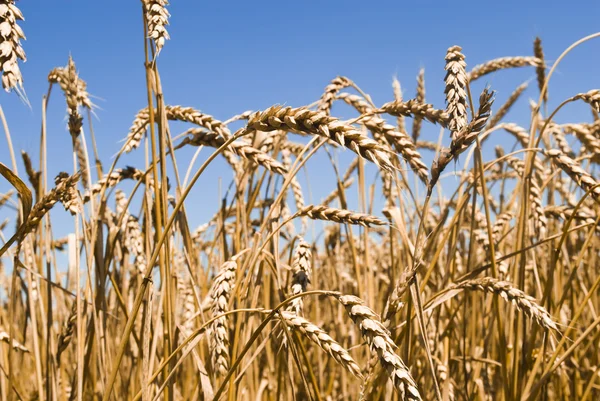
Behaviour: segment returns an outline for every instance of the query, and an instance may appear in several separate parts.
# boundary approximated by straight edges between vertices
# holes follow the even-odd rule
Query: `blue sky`
[[[335,1],[277,2],[213,2],[174,0],[169,9],[171,16],[169,30],[171,36],[158,60],[166,102],[195,107],[222,120],[243,111],[261,109],[277,103],[299,106],[315,101],[329,81],[339,74],[353,79],[378,105],[392,99],[391,81],[394,74],[401,80],[406,99],[414,96],[416,75],[422,66],[426,72],[427,101],[444,108],[443,86],[444,56],[447,48],[455,44],[462,45],[469,68],[492,58],[504,56],[531,55],[534,36],[542,37],[547,60],[553,61],[575,40],[599,30],[600,1],[561,2],[507,1],[484,7],[481,2],[374,2]],[[53,67],[65,65],[70,53],[99,108],[94,124],[99,150],[107,168],[111,156],[118,151],[136,112],[146,104],[141,6],[139,1],[25,0],[17,2],[26,19],[21,25],[28,39],[22,43],[29,60],[22,66],[25,88],[31,104],[30,110],[14,94],[0,93],[0,101],[7,118],[16,150],[24,149],[37,158],[41,123],[41,99],[48,89],[47,74]],[[550,106],[555,106],[572,94],[600,87],[600,38],[583,45],[568,56],[553,77],[550,88]],[[66,129],[64,96],[55,89],[48,109],[49,159],[50,178],[61,170],[71,171],[70,138]],[[534,69],[529,68],[498,73],[476,85],[474,90],[479,91],[487,83],[497,90],[497,107],[523,81],[533,79],[530,89],[508,119],[528,126],[528,98],[537,98]],[[231,176],[224,163],[217,163],[201,180],[191,199],[205,202],[209,210],[196,211],[198,225],[218,206],[217,177],[224,177],[224,186]],[[316,202],[336,184],[325,156],[310,163],[311,188]],[[560,121],[590,121],[589,107],[579,104],[567,108],[556,117]],[[426,125],[422,139],[437,140],[438,128]],[[122,164],[144,165],[141,155],[124,157]],[[3,136],[0,140],[0,161],[10,164]],[[337,105],[332,114],[349,117],[349,111]],[[177,124],[172,129],[176,135],[182,131]],[[9,189],[2,181],[0,193]],[[500,144],[507,137],[498,136]]]

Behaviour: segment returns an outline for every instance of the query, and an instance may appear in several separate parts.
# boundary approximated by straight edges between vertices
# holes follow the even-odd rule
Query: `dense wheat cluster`
[[[0,194],[0,208],[10,208],[11,218],[1,224],[0,400],[567,400],[600,400],[600,176],[600,91],[575,93],[563,102],[547,95],[555,65],[544,59],[541,40],[535,39],[532,54],[498,58],[469,69],[469,49],[452,44],[431,68],[446,72],[444,82],[428,82],[428,94],[438,91],[447,101],[441,106],[425,100],[425,71],[418,72],[414,99],[401,92],[405,76],[394,79],[390,101],[375,105],[359,83],[347,77],[333,77],[311,105],[282,106],[216,117],[187,105],[164,104],[159,67],[168,45],[166,1],[143,0],[141,13],[146,25],[145,63],[149,104],[141,105],[117,157],[98,158],[94,134],[83,129],[93,110],[86,83],[71,57],[47,75],[51,90],[65,95],[74,169],[49,178],[45,144],[55,133],[42,129],[39,164],[22,151],[22,165],[8,140],[11,158],[0,165],[6,191]],[[25,58],[19,40],[24,37],[16,21],[24,18],[12,1],[0,1],[0,61],[5,89],[19,88],[23,82],[17,60]],[[228,189],[220,204],[189,205],[188,194],[196,188],[208,165],[221,156],[232,169],[222,176]],[[314,202],[301,173],[317,153],[329,154],[331,193]],[[529,69],[537,78],[538,88],[519,82],[501,92],[473,81],[514,68]],[[524,94],[533,98],[529,123],[510,121],[510,110]],[[589,110],[590,120],[558,123],[556,118],[566,103]],[[129,166],[122,162],[130,152],[148,152],[145,165]],[[196,151],[197,165],[177,162],[178,153]],[[172,120],[188,126],[182,136],[171,135]],[[213,210],[214,217],[198,222],[194,209]],[[51,221],[49,210],[62,205],[69,213]],[[335,116],[340,106],[355,114],[351,120]],[[59,226],[71,234],[56,238],[54,227]],[[332,156],[342,154],[353,158],[348,164]]]

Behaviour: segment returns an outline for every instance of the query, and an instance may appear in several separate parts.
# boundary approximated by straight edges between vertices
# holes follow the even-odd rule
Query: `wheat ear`
[[[282,319],[286,324],[304,335],[320,347],[325,352],[331,356],[336,362],[342,366],[358,379],[363,379],[363,376],[358,365],[350,355],[348,351],[338,343],[322,329],[309,321],[293,313],[286,311],[279,312]]]
[[[385,225],[386,223],[374,216],[366,214],[358,213],[347,210],[328,207],[324,205],[308,205],[294,214],[294,217],[308,216],[313,219],[328,221],[333,221],[339,223],[345,223],[365,226],[376,225]]]
[[[297,133],[317,135],[327,138],[351,150],[362,157],[374,163],[381,168],[393,170],[394,168],[389,159],[386,149],[373,140],[367,137],[350,125],[343,123],[337,119],[326,115],[325,113],[312,111],[305,108],[297,108],[285,107],[277,105],[271,107],[264,111],[255,113],[248,119],[248,128],[262,131],[285,130]]]
[[[535,299],[522,291],[514,287],[510,282],[502,281],[489,277],[469,280],[456,284],[454,288],[486,291],[500,296],[506,301],[511,303],[530,317],[542,327],[553,330],[558,331],[558,327],[546,309],[539,305]]]
[[[213,318],[228,311],[228,303],[233,290],[237,268],[237,263],[231,260],[224,263],[216,277],[214,278],[210,294],[212,305],[211,309]],[[229,333],[227,325],[227,317],[220,317],[213,322],[211,327],[212,335],[210,336],[211,354],[213,368],[218,374],[222,375],[226,374],[229,369]]]
[[[393,383],[401,398],[407,400],[422,400],[416,385],[407,367],[401,359],[395,352],[397,347],[391,338],[389,331],[385,328],[379,318],[371,309],[364,305],[364,301],[355,296],[349,295],[343,295],[337,297],[339,301],[345,308],[348,314],[353,321],[360,329],[362,336],[368,344],[371,350],[377,354],[380,362],[385,369]]]
[[[446,111],[450,118],[449,125],[453,141],[458,134],[467,124],[466,84],[468,79],[465,69],[466,68],[465,57],[461,52],[462,48],[459,46],[453,46],[448,49],[445,59],[446,61],[445,91],[447,107]]]
[[[13,89],[22,94],[23,86],[23,78],[18,63],[18,58],[25,62],[26,56],[19,40],[26,39],[23,30],[15,23],[19,20],[25,20],[19,8],[14,4],[14,0],[1,0],[0,5],[0,67],[2,70],[2,84],[5,90],[9,92]]]
[[[311,261],[312,255],[310,245],[302,239],[300,238],[295,250],[292,266],[293,274],[291,286],[291,295],[296,295],[306,291],[312,275]],[[299,315],[301,314],[303,306],[302,297],[293,300],[290,304],[290,310],[295,311]]]

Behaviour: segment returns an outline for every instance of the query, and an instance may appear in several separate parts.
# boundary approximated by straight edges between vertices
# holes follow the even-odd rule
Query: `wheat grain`
[[[382,169],[394,169],[385,150],[376,142],[365,136],[353,127],[323,113],[316,112],[303,108],[295,108],[279,106],[273,106],[262,112],[257,112],[250,116],[248,123],[248,128],[263,131],[270,131],[282,129],[297,133],[318,135],[329,139],[351,150],[362,157],[374,163]]]
[[[554,149],[550,149],[548,150],[544,150],[544,154],[549,157],[554,164],[563,171],[585,191],[591,191],[591,196],[600,202],[600,185],[588,172],[581,167],[579,163],[565,155],[558,150]]]
[[[534,53],[535,57],[539,59],[541,62],[536,68],[536,73],[538,85],[541,94],[546,79],[545,75],[545,71],[546,67],[543,49],[540,37],[536,37],[534,41]],[[548,99],[548,93],[547,88],[543,95],[542,100],[547,103]]]
[[[486,75],[500,70],[512,68],[518,68],[528,66],[538,67],[543,65],[543,60],[536,57],[528,57],[523,56],[519,57],[504,57],[491,60],[476,66],[468,73],[468,77],[469,81],[474,81]]]
[[[162,49],[166,40],[170,39],[169,35],[166,29],[170,15],[165,6],[169,4],[167,0],[143,0],[144,7],[145,7],[148,36],[154,41],[157,55]]]
[[[271,171],[284,175],[288,172],[287,168],[281,163],[260,150],[253,147],[243,142],[233,142],[228,145],[228,151],[252,162],[260,165]],[[197,128],[191,128],[184,133],[189,136],[174,148],[177,149],[187,145],[196,146],[208,146],[218,148],[225,144],[225,139],[215,133],[207,132]],[[235,168],[237,163],[227,151],[222,154]]]
[[[393,90],[394,96],[395,101],[399,102],[403,102],[403,98],[401,86],[399,80],[395,77],[394,76],[392,83]],[[406,133],[407,132],[405,124],[405,120],[404,116],[400,115],[402,116],[397,116],[397,125],[398,131]]]
[[[425,103],[426,99],[425,97],[426,93],[425,88],[425,81],[424,76],[425,72],[424,68],[421,68],[417,77],[417,84],[415,100],[420,103]],[[422,121],[423,118],[418,115],[414,117],[412,127],[412,138],[415,143],[417,141],[421,131]]]
[[[371,215],[353,212],[348,210],[333,208],[322,205],[308,205],[294,214],[294,217],[308,216],[313,219],[328,221],[333,221],[339,223],[345,223],[365,226],[376,225],[385,225],[386,223],[376,217]]]
[[[317,110],[326,114],[326,115],[330,115],[330,111],[337,94],[340,90],[355,85],[351,80],[343,76],[339,76],[334,78],[326,88],[318,103]]]
[[[459,133],[467,124],[466,86],[468,79],[465,69],[466,67],[465,56],[461,53],[462,49],[460,46],[453,46],[448,49],[445,59],[446,61],[445,71],[446,70],[444,94],[445,92],[447,106],[446,111],[449,116],[449,122],[448,127],[451,132],[451,137],[453,141]]]
[[[289,326],[303,334],[316,344],[325,352],[331,356],[336,362],[342,366],[357,378],[363,379],[363,376],[358,365],[346,350],[322,329],[309,321],[293,313],[285,311],[278,312],[283,321]]]
[[[24,20],[23,14],[15,4],[13,0],[2,0],[0,3],[0,67],[2,70],[2,84],[7,93],[15,88],[18,92],[23,90],[23,78],[18,63],[18,58],[25,62],[26,56],[20,42],[25,36],[22,29],[17,24],[17,20]]]
[[[384,104],[377,112],[389,114],[395,116],[403,115],[406,116],[421,117],[433,123],[439,124],[443,127],[447,127],[451,116],[444,110],[435,109],[431,104],[421,103],[414,99],[406,102],[399,102],[395,101]]]
[[[226,139],[230,137],[231,133],[225,124],[212,116],[201,112],[191,107],[186,107],[178,105],[173,106],[167,105],[165,109],[166,116],[168,120],[174,120],[188,122],[205,128],[217,134]],[[139,147],[142,138],[150,119],[150,114],[148,108],[144,108],[137,113],[131,126],[123,147],[123,151],[127,153]],[[154,115],[158,112],[155,110]]]
[[[210,298],[212,301],[211,309],[213,318],[222,314],[228,311],[228,303],[233,290],[237,268],[237,263],[231,260],[224,263],[214,279],[210,293]],[[227,324],[227,317],[220,317],[211,324],[211,358],[215,372],[222,375],[226,374],[229,369],[229,334]]]
[[[511,283],[505,281],[501,281],[490,277],[478,278],[480,279],[469,280],[456,284],[454,288],[468,289],[473,290],[473,289],[490,292],[500,296],[506,301],[511,303],[530,317],[542,327],[556,331],[558,331],[558,327],[546,309],[539,305],[535,299],[522,291],[513,287]]]
[[[364,303],[360,298],[350,295],[342,295],[337,298],[345,308],[349,316],[360,329],[362,335],[372,351],[376,353],[382,366],[384,367],[393,383],[401,398],[411,400],[422,400],[415,382],[405,364],[395,352],[396,346],[390,336],[389,332],[381,322],[379,318],[371,309],[364,305]]]
[[[291,295],[296,295],[306,291],[307,287],[311,280],[312,269],[311,264],[312,253],[310,245],[301,238],[300,237],[294,253],[294,259],[292,265],[293,274],[291,286]],[[290,303],[289,308],[299,315],[302,313],[303,303],[302,298],[296,298]]]
[[[431,171],[431,175],[428,187],[431,190],[439,178],[440,174],[450,162],[467,149],[475,140],[478,135],[484,128],[490,115],[490,112],[493,101],[494,91],[489,91],[486,87],[480,96],[479,103],[479,109],[474,119],[458,133],[454,137],[449,149],[442,149],[437,159],[432,166]]]

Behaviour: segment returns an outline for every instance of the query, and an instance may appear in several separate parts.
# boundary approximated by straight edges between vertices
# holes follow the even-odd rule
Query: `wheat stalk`
[[[494,127],[501,121],[527,88],[529,83],[525,82],[517,87],[511,94],[507,100],[490,118],[488,124],[488,128]]]

